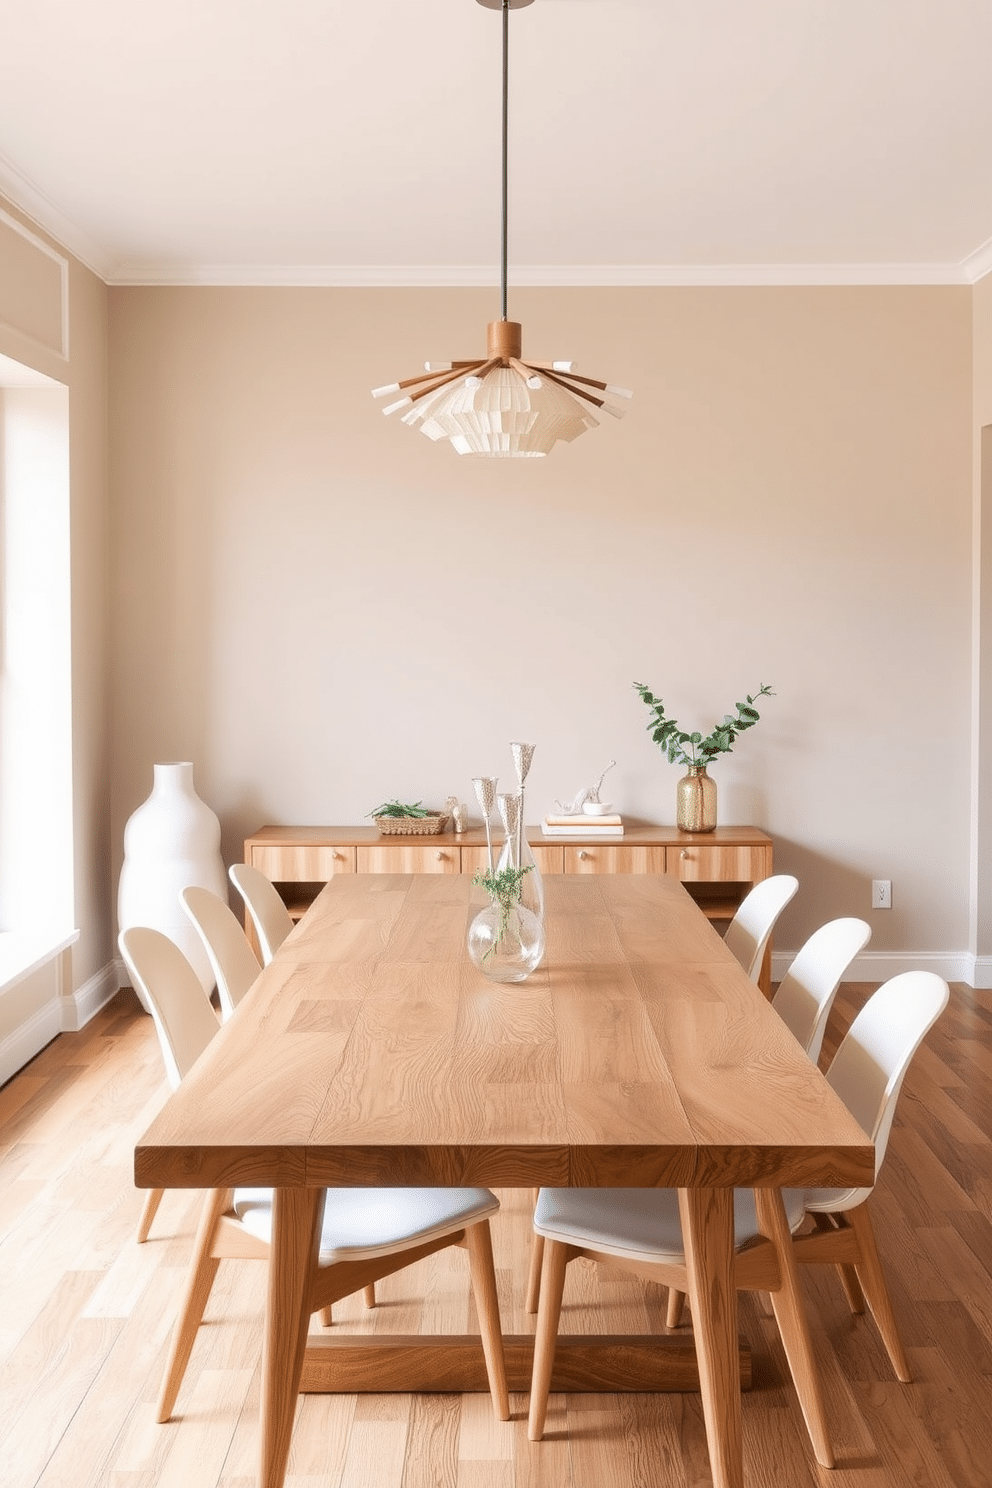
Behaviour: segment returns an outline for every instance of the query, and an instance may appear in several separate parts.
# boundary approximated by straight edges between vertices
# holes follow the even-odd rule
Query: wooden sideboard
[[[581,835],[567,840],[546,838],[538,828],[528,827],[527,836],[541,873],[666,873],[678,877],[711,920],[728,923],[748,890],[773,873],[773,846],[767,834],[753,827],[725,827],[706,834],[686,834],[674,827],[628,826],[620,839]],[[449,831],[437,836],[382,836],[376,827],[265,826],[245,840],[244,859],[272,879],[295,919],[303,914],[326,882],[339,873],[474,873],[486,866],[485,833],[480,826],[459,835]],[[769,991],[770,955],[766,954],[760,984]]]

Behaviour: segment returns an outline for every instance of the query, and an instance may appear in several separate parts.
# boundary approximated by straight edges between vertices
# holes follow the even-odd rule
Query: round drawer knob
[[[683,849],[680,854],[680,859],[684,860],[688,859],[688,854],[687,850]]]
[[[445,852],[438,850],[436,856],[437,861],[445,861],[447,856]]]
[[[337,851],[332,852],[332,857],[334,861],[339,861],[343,860],[343,855]]]
[[[580,850],[579,855],[578,854],[580,860],[583,861],[587,860],[589,856],[588,852],[584,850]]]

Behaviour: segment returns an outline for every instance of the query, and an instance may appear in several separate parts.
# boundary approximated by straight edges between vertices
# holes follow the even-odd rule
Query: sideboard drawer
[[[355,871],[356,851],[355,847],[306,844],[253,844],[249,861],[275,883],[314,882],[326,882],[338,873]]]
[[[357,871],[361,873],[411,873],[456,874],[461,871],[460,850],[456,842],[449,845],[418,846],[413,843],[392,843],[357,847]]]
[[[564,849],[564,868],[566,873],[605,874],[662,874],[666,872],[666,849],[662,846],[632,846],[601,843],[571,846],[566,845]]]
[[[668,848],[668,871],[673,873],[683,882],[731,882],[755,884],[771,874],[771,850],[762,846],[728,845],[699,846],[695,844]]]
[[[537,868],[542,875],[551,874],[559,874],[563,872],[563,849],[556,845],[535,844],[530,843]],[[487,850],[484,846],[463,845],[460,850],[461,856],[461,871],[471,875],[485,871],[488,859]],[[502,841],[498,836],[493,845],[494,856],[497,861],[502,850]]]

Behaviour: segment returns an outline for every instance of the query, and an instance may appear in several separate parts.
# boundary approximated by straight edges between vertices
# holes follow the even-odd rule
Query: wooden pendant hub
[[[488,323],[487,332],[487,359],[500,359],[506,362],[511,358],[520,358],[522,345],[522,323],[503,320]]]

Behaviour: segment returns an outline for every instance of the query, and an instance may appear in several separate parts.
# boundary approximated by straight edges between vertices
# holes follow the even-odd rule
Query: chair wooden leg
[[[532,1245],[525,1301],[525,1311],[532,1315],[537,1313],[539,1304],[540,1284],[544,1250],[544,1237],[532,1231],[531,1237]],[[532,1202],[535,1210],[540,1196],[540,1189],[535,1187],[532,1191]]]
[[[363,1290],[363,1299],[366,1309],[374,1309],[376,1305],[375,1283],[370,1283]],[[318,1315],[320,1324],[326,1328],[331,1327],[333,1323],[333,1318],[332,1314],[333,1304],[328,1304],[319,1310]]]
[[[857,1237],[860,1259],[856,1269],[859,1281],[897,1377],[900,1381],[910,1383],[912,1377],[900,1336],[881,1265],[867,1204],[863,1203],[844,1215]]]
[[[865,1310],[865,1299],[864,1292],[859,1280],[856,1268],[846,1264],[838,1264],[836,1268],[838,1276],[852,1315],[861,1316]]]
[[[532,1245],[525,1302],[525,1309],[527,1313],[532,1315],[538,1313],[539,1305],[542,1267],[545,1247],[544,1237],[532,1232]]]
[[[172,1338],[159,1398],[156,1419],[162,1424],[170,1418],[185,1372],[196,1336],[220,1261],[211,1254],[219,1218],[230,1205],[231,1190],[210,1190],[205,1197],[180,1307]]]
[[[685,1301],[685,1294],[672,1287],[668,1288],[666,1315],[666,1326],[670,1329],[674,1329],[680,1326],[683,1320]]]
[[[136,1243],[141,1244],[146,1242],[150,1229],[163,1197],[164,1189],[149,1189],[146,1193],[136,1233]]]
[[[480,1323],[480,1331],[495,1416],[499,1421],[509,1421],[510,1413],[502,1334],[499,1311],[489,1220],[484,1220],[469,1227],[465,1233],[465,1243],[469,1254],[473,1292]]]
[[[865,1308],[864,1295],[854,1266],[846,1263],[837,1263],[836,1269],[851,1312],[855,1315],[863,1315]],[[839,1226],[833,1214],[813,1214],[814,1224],[820,1232],[827,1233],[835,1231]]]
[[[761,1230],[775,1246],[780,1269],[780,1288],[771,1294],[771,1301],[794,1383],[817,1460],[823,1467],[834,1467],[834,1457],[828,1431],[819,1377],[813,1354],[811,1338],[799,1290],[798,1272],[780,1190],[755,1189],[756,1207]]]
[[[529,1441],[540,1441],[543,1436],[555,1354],[568,1252],[568,1247],[558,1241],[545,1241],[540,1292],[540,1301],[535,1342],[528,1427]]]

